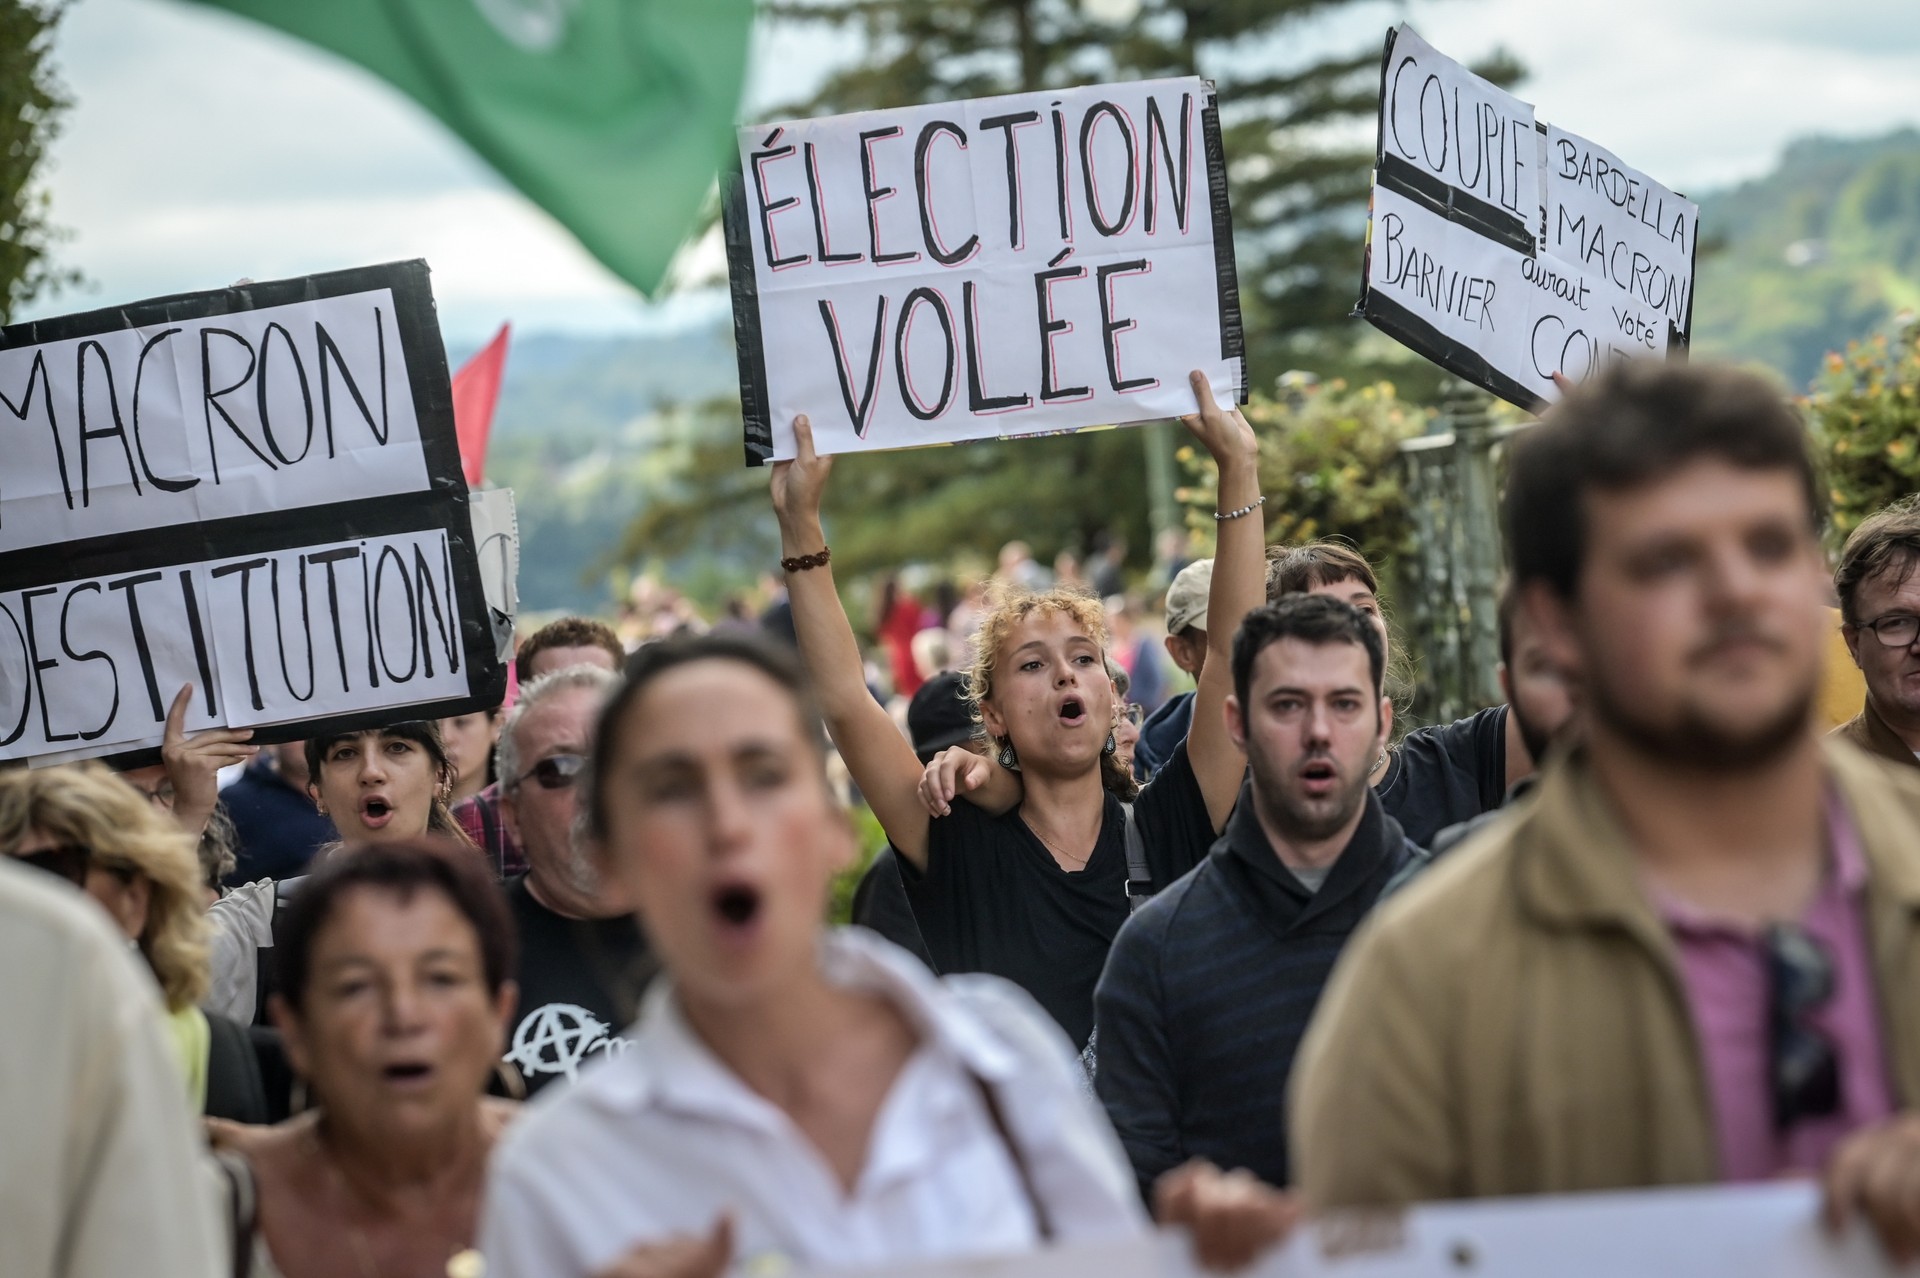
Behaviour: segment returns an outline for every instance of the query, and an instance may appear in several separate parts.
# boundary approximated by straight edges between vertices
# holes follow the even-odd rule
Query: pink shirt
[[[1653,901],[1676,942],[1682,976],[1701,1045],[1715,1120],[1722,1180],[1752,1181],[1819,1172],[1843,1137],[1894,1112],[1864,912],[1867,865],[1853,821],[1836,795],[1827,801],[1831,872],[1799,923],[1831,956],[1836,984],[1832,998],[1807,1019],[1835,1045],[1840,1070],[1841,1102],[1833,1116],[1805,1119],[1780,1136],[1773,1129],[1768,1024],[1768,979],[1760,935],[1656,891]]]

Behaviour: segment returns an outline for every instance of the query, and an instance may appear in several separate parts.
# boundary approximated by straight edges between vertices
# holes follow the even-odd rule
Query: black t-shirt
[[[868,928],[914,955],[931,968],[933,963],[915,917],[903,883],[900,854],[890,846],[881,850],[862,877],[856,888],[851,905],[851,922]]]
[[[1374,790],[1387,814],[1399,822],[1407,838],[1423,849],[1429,847],[1438,831],[1501,806],[1507,786],[1505,736],[1507,706],[1488,708],[1451,724],[1428,727],[1411,732],[1393,752],[1386,774]]]
[[[1015,810],[995,818],[961,798],[950,815],[929,823],[927,868],[923,874],[903,858],[899,867],[922,935],[938,972],[989,972],[1025,987],[1081,1048],[1093,1030],[1093,992],[1115,934],[1127,917],[1125,814],[1119,801],[1109,795],[1101,834],[1084,869],[1065,871]],[[1183,743],[1132,805],[1156,891],[1166,887],[1202,860],[1216,837]]]
[[[621,1032],[633,1023],[642,991],[656,969],[637,922],[630,916],[580,921],[557,914],[534,899],[522,875],[507,881],[506,892],[519,936],[518,1005],[505,1056],[524,1076],[531,1094],[557,1079],[574,1080],[579,1070],[605,1054],[625,1049]]]

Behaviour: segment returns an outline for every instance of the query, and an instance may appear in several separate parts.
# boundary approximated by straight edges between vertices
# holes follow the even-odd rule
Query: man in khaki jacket
[[[1589,718],[1586,743],[1550,763],[1534,798],[1458,850],[1374,915],[1337,967],[1292,1077],[1293,1168],[1310,1207],[1398,1204],[1421,1200],[1826,1175],[1831,1212],[1865,1211],[1897,1255],[1920,1244],[1920,1001],[1920,776],[1815,736],[1812,719],[1824,632],[1819,493],[1798,419],[1763,382],[1729,371],[1650,362],[1625,366],[1570,394],[1515,448],[1504,512],[1517,586],[1560,661],[1581,686]]]

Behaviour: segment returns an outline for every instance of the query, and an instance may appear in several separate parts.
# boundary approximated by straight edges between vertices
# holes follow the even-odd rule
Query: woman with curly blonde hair
[[[1014,594],[995,603],[982,621],[967,682],[970,699],[991,744],[990,759],[954,752],[935,760],[923,799],[921,763],[864,685],[859,650],[833,584],[819,513],[831,459],[816,457],[806,418],[795,421],[796,458],[774,465],[772,487],[796,632],[835,743],[896,851],[914,915],[939,973],[985,971],[1011,979],[1034,996],[1082,1050],[1092,1037],[1094,987],[1115,934],[1134,903],[1171,882],[1202,859],[1234,805],[1246,767],[1225,728],[1223,706],[1231,683],[1228,647],[1240,620],[1263,596],[1263,538],[1254,433],[1237,410],[1217,407],[1205,378],[1194,375],[1197,412],[1181,420],[1219,463],[1218,546],[1210,599],[1210,642],[1220,649],[1204,669],[1191,738],[1130,807],[1131,783],[1116,763],[1118,703],[1105,661],[1110,637],[1100,602],[1072,591]]]
[[[197,1005],[209,987],[208,940],[196,840],[115,774],[99,764],[89,763],[0,774],[0,852],[72,883],[100,904],[150,968],[163,999],[171,1036],[195,1109],[206,1108],[215,1029]],[[238,1083],[243,1095],[257,1096],[261,1089],[250,1049],[239,1055],[255,1075]],[[244,1043],[244,1029],[223,1027],[223,1043],[233,1034]],[[235,1061],[234,1052],[221,1052],[221,1061]],[[257,1117],[252,1111],[222,1117]]]

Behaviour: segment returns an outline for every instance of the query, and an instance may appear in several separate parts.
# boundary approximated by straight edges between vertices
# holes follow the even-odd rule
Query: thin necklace
[[[1030,824],[1026,826],[1043,844],[1056,859],[1062,858],[1074,862],[1073,869],[1084,869],[1094,850],[1097,850],[1097,835],[1095,848],[1090,850],[1086,856],[1075,859],[1072,855],[1061,850]]]
[[[349,1185],[347,1176],[327,1150],[316,1123],[309,1131],[315,1150],[326,1169],[335,1194],[346,1208],[349,1199],[357,1196],[365,1203],[370,1197],[363,1191],[356,1194]],[[450,1248],[444,1271],[448,1278],[484,1278],[485,1262],[480,1252],[470,1245],[463,1247],[456,1245]],[[352,1218],[350,1212],[342,1211],[342,1222],[345,1226],[349,1244],[363,1278],[381,1278],[372,1259],[370,1247],[363,1231]]]

